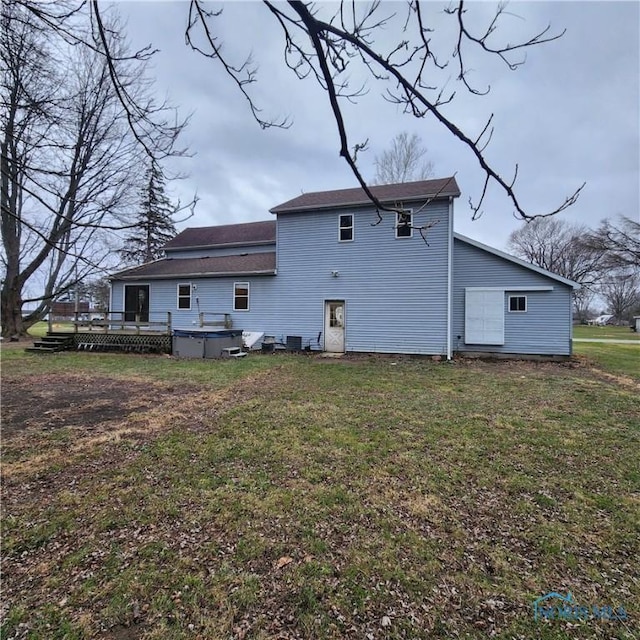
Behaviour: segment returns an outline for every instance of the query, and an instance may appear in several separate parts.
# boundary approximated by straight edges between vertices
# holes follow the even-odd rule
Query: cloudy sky
[[[577,203],[561,216],[594,227],[603,217],[621,214],[638,220],[640,208],[640,36],[640,2],[511,2],[496,35],[506,42],[533,35],[550,24],[554,34],[567,29],[562,39],[528,50],[526,64],[514,72],[471,47],[464,53],[471,80],[480,88],[491,85],[489,96],[479,97],[466,93],[456,78],[455,60],[433,80],[457,93],[444,112],[471,137],[476,137],[493,112],[495,131],[485,156],[504,177],[511,176],[516,163],[520,166],[516,191],[527,213],[543,213],[555,208],[583,182],[587,184]],[[170,187],[184,201],[197,192],[199,200],[195,216],[180,228],[269,219],[268,209],[303,192],[358,186],[345,161],[340,159],[337,129],[325,94],[311,80],[299,81],[283,63],[283,41],[280,29],[261,2],[226,2],[222,16],[212,24],[226,55],[238,64],[250,53],[259,67],[257,82],[250,88],[265,117],[289,117],[291,128],[262,130],[252,118],[248,105],[217,61],[206,59],[185,46],[188,2],[117,2],[118,11],[128,21],[128,35],[135,48],[150,43],[159,50],[151,72],[156,81],[155,89],[193,117],[183,140],[194,155],[175,166],[189,177]],[[374,160],[402,130],[419,135],[429,150],[437,178],[456,174],[462,193],[455,206],[455,230],[502,249],[511,231],[519,226],[508,198],[496,189],[491,191],[479,220],[472,222],[468,199],[478,200],[484,176],[471,152],[432,118],[417,120],[380,98],[385,87],[369,80],[367,95],[345,110],[351,144],[369,139],[368,151],[359,157],[359,166],[367,179],[374,176]],[[433,40],[445,56],[452,51],[452,18],[443,13],[444,4],[427,2],[427,22],[434,27]],[[375,47],[385,51],[402,38],[400,20],[393,21],[375,36]],[[495,10],[494,3],[470,3],[469,24],[482,28]],[[383,3],[380,14],[403,13],[402,3]],[[353,69],[353,82],[361,80],[361,70]],[[337,4],[322,5],[322,11],[334,10]]]

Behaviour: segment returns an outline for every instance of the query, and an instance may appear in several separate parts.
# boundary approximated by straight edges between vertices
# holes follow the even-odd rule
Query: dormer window
[[[405,212],[401,213],[396,213],[396,231],[395,238],[408,238],[412,237],[412,212]]]
[[[354,237],[354,233],[353,214],[341,214],[339,217],[339,242],[348,242],[353,241]]]

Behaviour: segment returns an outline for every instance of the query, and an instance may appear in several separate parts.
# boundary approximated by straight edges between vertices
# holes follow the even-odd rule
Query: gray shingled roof
[[[255,245],[275,243],[276,239],[276,223],[272,220],[257,222],[197,228],[187,228],[166,244],[164,250],[169,251],[187,248],[209,247],[243,245]]]
[[[276,262],[276,252],[265,252],[236,255],[196,258],[167,258],[116,273],[111,278],[115,280],[125,280],[156,279],[176,277],[182,278],[191,277],[213,277],[255,275],[270,275],[275,274]]]
[[[427,180],[405,183],[372,186],[371,191],[381,202],[387,203],[425,199],[431,197],[458,197],[461,193],[454,177],[439,179]],[[275,214],[368,204],[370,201],[362,188],[351,188],[338,190],[306,193],[270,209],[271,213]]]

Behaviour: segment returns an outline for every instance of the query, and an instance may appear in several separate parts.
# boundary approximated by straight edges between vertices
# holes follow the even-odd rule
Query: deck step
[[[34,341],[33,346],[25,349],[25,351],[35,353],[52,353],[73,349],[73,337],[66,333],[55,333],[49,332],[46,336]]]

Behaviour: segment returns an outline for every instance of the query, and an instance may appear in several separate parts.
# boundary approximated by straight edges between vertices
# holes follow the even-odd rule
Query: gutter
[[[169,279],[202,278],[241,277],[248,276],[276,275],[276,269],[271,270],[244,272],[223,272],[201,273],[188,273],[172,274],[150,275],[133,275],[117,277],[113,276],[109,278],[112,281],[123,281],[127,280],[131,281],[140,280],[171,280]]]
[[[453,230],[453,197],[449,197],[448,238],[447,267],[447,284],[448,288],[447,297],[447,352],[446,356],[448,361],[452,359],[452,292],[453,248],[454,243]]]

